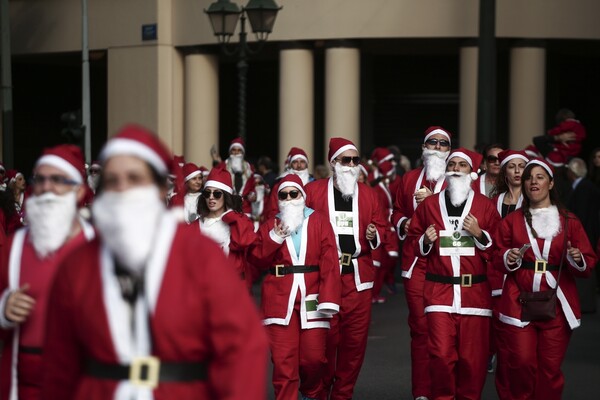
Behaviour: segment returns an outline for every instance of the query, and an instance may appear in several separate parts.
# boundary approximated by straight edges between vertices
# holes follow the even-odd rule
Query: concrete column
[[[307,153],[309,160],[309,170],[312,171],[316,161],[313,156],[314,152],[313,134],[314,122],[314,86],[313,77],[314,73],[313,54],[312,49],[299,48],[281,49],[280,54],[280,85],[279,108],[280,112],[279,125],[279,163],[281,168],[291,147],[300,147]]]
[[[172,124],[172,147],[173,154],[182,155],[184,147],[184,57],[182,53],[175,49],[174,48],[173,67],[173,85],[172,106],[171,106],[173,115]]]
[[[466,45],[460,48],[460,61],[459,116],[459,132],[455,132],[460,135],[460,146],[470,149],[475,149],[477,138],[477,126],[477,90],[478,68],[478,47],[475,44],[471,45]],[[457,141],[453,140],[452,147],[459,147]]]
[[[210,146],[215,145],[218,149],[219,141],[219,99],[218,86],[219,82],[218,67],[218,59],[215,55],[203,54],[190,54],[185,57],[185,106],[184,155],[186,160],[210,168],[212,164],[210,153]]]
[[[358,148],[360,144],[360,49],[351,47],[332,47],[325,50],[325,155],[327,155],[330,137],[343,137],[352,141]],[[327,165],[329,160],[325,160]]]
[[[545,133],[544,123],[545,119],[546,51],[542,46],[532,46],[525,43],[521,46],[511,48],[510,55],[510,79],[509,112],[510,117],[509,126],[509,148],[520,150],[532,143],[532,138]]]

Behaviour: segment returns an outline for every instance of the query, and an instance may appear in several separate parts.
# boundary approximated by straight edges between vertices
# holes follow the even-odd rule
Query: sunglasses
[[[300,193],[298,190],[291,190],[293,191],[285,192],[279,192],[278,195],[279,200],[285,200],[289,197],[288,196],[294,199],[298,198],[298,197]]]
[[[490,155],[486,157],[487,162],[490,163],[495,163],[499,162],[499,158],[495,156],[491,155]]]
[[[433,138],[425,141],[426,144],[433,146],[437,146],[438,144],[438,142],[441,147],[446,147],[450,146],[450,142],[447,140],[441,139],[437,139]]]
[[[213,190],[215,191],[205,190],[202,192],[202,196],[206,199],[208,199],[212,196],[211,195],[215,198],[213,199],[221,199],[222,195],[223,197],[223,192],[221,191]]]
[[[98,174],[102,171],[101,170],[97,168],[94,168],[89,170],[90,174],[94,174],[92,175]]]
[[[336,160],[340,162],[341,164],[345,166],[350,164],[351,162],[355,165],[357,165],[359,164],[361,160],[360,157],[356,156],[356,157],[345,156],[343,157],[339,157],[334,160]]]

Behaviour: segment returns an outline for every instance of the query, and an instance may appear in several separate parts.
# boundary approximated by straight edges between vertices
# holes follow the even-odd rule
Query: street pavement
[[[354,393],[354,400],[411,400],[410,355],[410,337],[407,322],[407,309],[402,285],[398,284],[398,294],[388,295],[386,303],[374,305],[366,356]],[[582,318],[582,326],[573,332],[566,358],[563,364],[563,370],[566,382],[563,399],[567,400],[600,399],[600,313],[584,314]],[[482,396],[483,400],[498,400],[494,385],[494,374],[488,373],[485,387]],[[272,387],[269,379],[269,400],[274,399]],[[598,299],[598,310],[600,310],[600,296]]]

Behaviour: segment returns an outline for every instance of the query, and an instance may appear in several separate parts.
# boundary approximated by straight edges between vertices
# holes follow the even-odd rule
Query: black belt
[[[179,382],[202,381],[207,380],[207,363],[201,362],[161,362],[157,357],[141,357],[134,360],[134,362],[130,365],[111,364],[99,362],[90,358],[87,363],[86,374],[95,378],[111,380],[128,380],[135,385],[148,386],[153,388],[158,386],[158,382]]]
[[[426,280],[434,282],[449,284],[459,284],[463,287],[470,287],[474,284],[485,282],[487,279],[487,275],[481,275],[463,274],[458,277],[439,275],[430,273],[426,273]]]
[[[297,273],[302,273],[319,272],[319,265],[293,265],[289,266],[281,265],[277,265],[269,269],[269,273],[276,276],[276,277],[280,277],[285,275]]]
[[[345,265],[341,267],[341,274],[349,274],[354,273],[355,269],[354,270],[354,265],[350,264],[352,265],[347,266]]]
[[[39,355],[43,354],[43,351],[41,347],[33,347],[23,346],[19,346],[19,351],[20,353],[33,354],[39,354]]]
[[[523,261],[521,265],[521,269],[533,270],[538,273],[542,273],[546,271],[557,271],[559,270],[559,266],[555,265],[549,265],[546,261],[542,260],[536,260],[535,262]]]

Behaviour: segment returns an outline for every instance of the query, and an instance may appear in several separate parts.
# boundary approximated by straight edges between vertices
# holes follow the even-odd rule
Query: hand
[[[577,140],[576,139],[576,135],[574,132],[568,131],[570,132],[564,132],[560,134],[555,136],[555,140],[564,143],[565,143]]]
[[[432,224],[426,229],[424,239],[424,244],[427,245],[431,244],[437,240],[438,236],[437,237],[437,232],[435,228],[435,224]]]
[[[569,240],[567,243],[567,254],[572,257],[574,261],[578,264],[580,264],[583,260],[583,259],[581,251],[577,248],[571,247],[571,243]]]
[[[374,239],[376,235],[376,229],[375,225],[371,223],[371,224],[368,225],[366,231],[366,237],[368,241],[370,241]]]
[[[522,256],[518,248],[511,248],[507,255],[507,262],[512,265],[517,263],[520,260]]]
[[[289,228],[288,226],[284,225],[282,221],[276,221],[273,229],[276,235],[282,238],[284,238],[290,235]]]
[[[432,195],[433,194],[430,189],[426,188],[427,187],[422,187],[413,194],[415,198],[416,203],[419,204],[426,198]]]
[[[250,192],[246,197],[249,202],[253,202],[257,200],[256,199],[257,197],[255,192]]]
[[[473,236],[476,238],[481,238],[481,237],[483,233],[478,224],[478,221],[476,217],[470,213],[469,213],[467,217],[465,217],[463,224],[463,228]]]
[[[407,234],[408,231],[410,226],[411,220],[411,218],[407,219],[403,222],[402,230],[403,228],[403,234]]]
[[[25,293],[30,289],[30,285],[26,283],[17,290],[10,294],[7,300],[4,312],[5,316],[8,320],[19,324],[25,322],[33,310],[35,304],[35,300]]]

